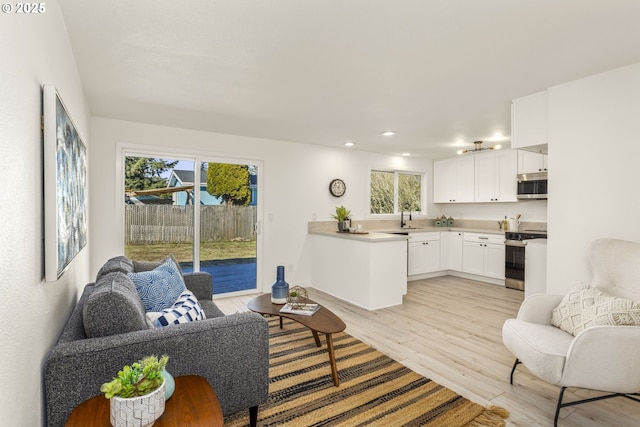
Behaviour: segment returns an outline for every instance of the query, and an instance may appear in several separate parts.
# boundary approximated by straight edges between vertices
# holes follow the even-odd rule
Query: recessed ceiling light
[[[386,130],[388,131],[383,131],[381,134],[381,135],[386,136],[392,136],[396,134],[396,132],[392,130]]]
[[[404,152],[403,154],[402,152],[402,156],[406,156],[404,157],[409,156],[412,154],[408,152]]]
[[[347,147],[351,147],[355,146],[355,142],[349,141],[347,142],[346,142],[343,144]]]

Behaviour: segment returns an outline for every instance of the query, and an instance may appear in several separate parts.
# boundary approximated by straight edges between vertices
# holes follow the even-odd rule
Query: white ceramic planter
[[[147,427],[152,426],[157,419],[161,416],[165,409],[165,381],[161,386],[148,395],[131,398],[122,398],[115,396],[110,399],[110,421],[113,427]]]

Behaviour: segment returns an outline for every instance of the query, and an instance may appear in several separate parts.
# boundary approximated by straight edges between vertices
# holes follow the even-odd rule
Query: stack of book
[[[320,306],[317,304],[306,304],[293,308],[291,304],[287,303],[280,309],[280,313],[284,313],[302,315],[309,316],[313,315],[315,312],[319,310]]]

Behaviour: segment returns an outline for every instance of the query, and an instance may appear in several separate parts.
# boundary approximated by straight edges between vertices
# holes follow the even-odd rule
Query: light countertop
[[[422,227],[418,228],[408,227],[406,228],[400,228],[376,230],[365,230],[361,233],[357,232],[347,233],[323,231],[309,231],[309,234],[314,235],[347,239],[371,242],[378,242],[404,240],[409,240],[412,233],[431,232],[443,232],[451,231],[480,233],[487,234],[504,235],[504,231],[495,229],[470,228],[452,227]],[[396,234],[391,233],[405,232],[409,233],[408,235]]]

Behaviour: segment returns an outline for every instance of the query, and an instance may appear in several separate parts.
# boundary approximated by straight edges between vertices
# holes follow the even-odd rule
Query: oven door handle
[[[505,240],[505,242],[504,242],[506,246],[521,247],[526,247],[527,243],[525,241],[513,240]]]

